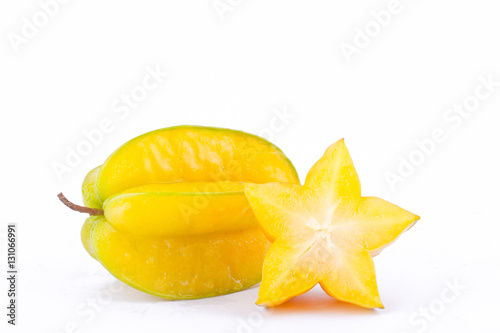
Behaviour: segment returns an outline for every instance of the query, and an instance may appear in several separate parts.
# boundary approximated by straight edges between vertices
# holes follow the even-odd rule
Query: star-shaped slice
[[[343,140],[339,140],[327,149],[324,155],[310,170],[303,186],[280,183],[256,184],[243,184],[245,193],[258,220],[265,234],[273,243],[264,261],[262,282],[259,290],[258,305],[275,306],[307,291],[319,283],[325,292],[339,300],[352,303],[369,308],[383,308],[378,291],[372,257],[377,254],[416,222],[419,217],[393,204],[375,197],[362,197],[359,179],[348,151]]]

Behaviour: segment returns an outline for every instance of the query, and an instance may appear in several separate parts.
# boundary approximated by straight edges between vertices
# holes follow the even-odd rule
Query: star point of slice
[[[265,234],[273,243],[264,261],[262,282],[259,290],[258,305],[275,306],[306,292],[319,283],[325,292],[338,300],[369,308],[383,308],[376,283],[375,270],[372,258],[414,224],[420,217],[377,197],[362,197],[360,182],[349,153],[343,139],[331,145],[310,170],[303,186],[279,183],[257,184],[241,184],[253,210]]]

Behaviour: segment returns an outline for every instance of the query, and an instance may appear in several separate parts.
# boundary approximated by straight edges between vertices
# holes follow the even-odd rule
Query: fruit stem
[[[75,204],[69,201],[63,194],[64,193],[60,193],[57,195],[61,202],[71,209],[75,211],[77,211],[81,213],[87,213],[92,216],[99,215],[104,215],[104,211],[102,209],[98,209],[81,206]]]

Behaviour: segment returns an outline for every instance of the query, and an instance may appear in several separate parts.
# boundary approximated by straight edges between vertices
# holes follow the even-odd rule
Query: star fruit
[[[82,188],[84,207],[71,204],[61,193],[59,198],[74,210],[90,214],[81,230],[82,243],[90,255],[96,259],[115,277],[138,290],[168,299],[192,299],[226,294],[247,288],[261,281],[263,259],[270,245],[263,234],[244,194],[240,182],[262,183],[273,182],[299,183],[295,169],[280,149],[263,139],[243,132],[225,129],[191,126],[178,126],[150,132],[129,141],[113,153],[101,166],[91,170],[85,178]]]
[[[339,140],[328,148],[324,154],[310,170],[303,185],[274,183],[264,184],[244,184],[244,191],[259,222],[269,240],[273,242],[264,260],[263,273],[257,304],[265,306],[275,306],[306,292],[318,283],[327,294],[341,301],[352,303],[367,308],[383,308],[377,287],[374,264],[372,258],[414,224],[419,217],[395,205],[376,197],[362,197],[359,179],[348,151],[343,140]]]

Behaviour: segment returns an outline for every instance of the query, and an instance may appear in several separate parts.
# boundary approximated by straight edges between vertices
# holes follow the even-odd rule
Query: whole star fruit
[[[261,280],[263,259],[271,244],[263,234],[244,194],[240,182],[262,183],[275,182],[300,183],[294,167],[280,149],[262,138],[235,130],[194,126],[178,126],[150,132],[129,141],[113,153],[101,166],[91,170],[85,178],[82,188],[84,207],[72,204],[60,193],[59,198],[72,209],[89,214],[81,230],[82,243],[89,254],[96,259],[115,277],[138,290],[168,299],[195,299],[232,293],[252,286]]]
[[[328,148],[324,154],[310,170],[303,185],[274,183],[264,184],[243,184],[244,191],[260,224],[269,240],[273,242],[264,260],[263,273],[257,304],[270,307],[279,305],[298,295],[305,293],[318,283],[327,294],[341,301],[352,303],[367,308],[383,308],[376,281],[374,264],[372,258],[404,232],[416,223],[419,217],[393,204],[375,197],[362,197],[359,179],[344,140],[339,140]]]

